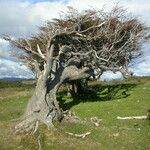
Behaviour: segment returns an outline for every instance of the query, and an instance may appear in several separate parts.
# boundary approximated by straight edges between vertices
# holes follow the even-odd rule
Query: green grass
[[[46,126],[41,125],[39,132],[40,135],[41,145],[44,150],[112,150],[150,150],[150,122],[147,120],[117,120],[117,116],[134,116],[147,115],[147,112],[150,108],[150,77],[144,77],[142,78],[134,78],[129,80],[123,81],[101,82],[91,82],[89,86],[97,90],[97,94],[87,95],[79,95],[73,99],[65,97],[65,91],[61,91],[58,96],[58,99],[63,109],[69,109],[75,113],[82,118],[88,118],[97,116],[98,118],[102,119],[100,126],[77,124],[61,122],[62,123],[55,123],[57,130],[47,130]],[[14,127],[16,123],[15,119],[19,117],[23,112],[27,104],[28,99],[32,95],[34,84],[33,86],[23,83],[15,85],[7,83],[0,83],[0,90],[0,150],[18,150],[16,149],[25,150],[34,150],[38,149],[38,147],[36,135],[33,136],[29,135],[14,135]],[[80,134],[84,133],[89,131],[92,133],[84,139],[71,136],[64,132],[70,132]]]

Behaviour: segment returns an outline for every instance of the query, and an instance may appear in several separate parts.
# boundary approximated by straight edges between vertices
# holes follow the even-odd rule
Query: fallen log
[[[147,119],[149,117],[145,116],[135,116],[123,117],[118,116],[117,119],[123,120],[132,119]]]

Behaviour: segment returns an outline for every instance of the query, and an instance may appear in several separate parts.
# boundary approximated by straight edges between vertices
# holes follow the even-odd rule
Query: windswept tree
[[[39,28],[39,34],[36,35],[30,38],[23,38],[15,40],[10,38],[4,38],[9,41],[16,47],[24,51],[24,53],[17,56],[21,61],[26,63],[31,70],[35,73],[37,81],[35,90],[33,95],[29,100],[27,107],[23,115],[22,120],[16,127],[16,131],[20,132],[34,130],[37,126],[39,121],[44,123],[51,128],[53,120],[63,120],[63,111],[59,106],[56,96],[58,90],[61,85],[73,81],[97,77],[99,78],[104,71],[110,70],[114,72],[119,71],[126,77],[130,74],[127,67],[130,61],[141,54],[140,48],[144,41],[144,36],[147,29],[145,25],[138,20],[137,18],[130,15],[123,9],[115,6],[109,13],[102,10],[96,10],[92,9],[79,12],[70,7],[68,12],[64,14],[58,19],[54,19],[46,23],[46,25]]]

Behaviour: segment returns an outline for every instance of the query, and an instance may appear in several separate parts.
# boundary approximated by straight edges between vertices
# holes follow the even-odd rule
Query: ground
[[[37,150],[39,145],[38,142],[37,137],[39,137],[42,149],[45,150],[91,150],[122,150],[120,149],[129,150],[150,150],[150,121],[146,120],[117,120],[117,116],[125,117],[126,116],[136,116],[147,115],[147,113],[150,108],[150,77],[144,77],[123,81],[101,82],[89,82],[90,87],[94,88],[98,91],[97,95],[80,95],[73,99],[67,98],[65,90],[61,88],[58,95],[58,99],[62,108],[66,110],[68,109],[76,113],[76,115],[83,119],[84,118],[98,117],[98,118],[102,119],[100,126],[97,127],[93,125],[87,125],[63,122],[59,123],[54,123],[56,128],[52,130],[47,130],[47,127],[44,125],[40,125],[40,128],[37,134],[34,135],[14,134],[14,127],[17,121],[16,119],[20,117],[24,110],[27,104],[28,99],[32,95],[34,88],[34,84],[27,82],[7,83],[9,82],[0,82],[0,149],[3,150]],[[69,135],[65,132],[80,134],[88,132],[92,133],[84,138],[81,138]]]

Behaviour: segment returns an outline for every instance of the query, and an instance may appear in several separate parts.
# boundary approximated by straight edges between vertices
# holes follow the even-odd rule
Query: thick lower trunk
[[[16,126],[16,131],[19,132],[27,132],[36,130],[38,122],[42,122],[48,126],[49,127],[53,127],[52,121],[55,120],[61,120],[63,117],[63,113],[59,106],[59,105],[56,99],[56,93],[58,89],[60,84],[59,85],[56,81],[48,85],[49,84],[45,84],[47,86],[42,86],[44,85],[42,78],[38,80],[37,85],[35,91],[33,95],[30,99],[28,103],[27,107],[23,116],[23,121]]]
[[[25,112],[23,117],[23,121],[16,126],[16,131],[21,132],[27,131],[25,132],[27,132],[31,130],[34,131],[36,131],[39,121],[45,123],[48,127],[52,127],[53,126],[52,121],[55,120],[61,120],[63,117],[63,113],[59,106],[59,105],[56,99],[56,94],[59,87],[63,82],[67,82],[70,80],[76,80],[89,77],[91,73],[91,71],[87,68],[79,69],[75,66],[69,66],[65,68],[63,67],[59,67],[59,68],[55,74],[55,77],[49,80],[50,77],[48,76],[50,73],[50,71],[47,67],[43,72],[43,73],[39,78],[37,82],[37,87],[36,85],[35,91],[28,104]],[[49,73],[49,74],[47,73],[48,71]]]

